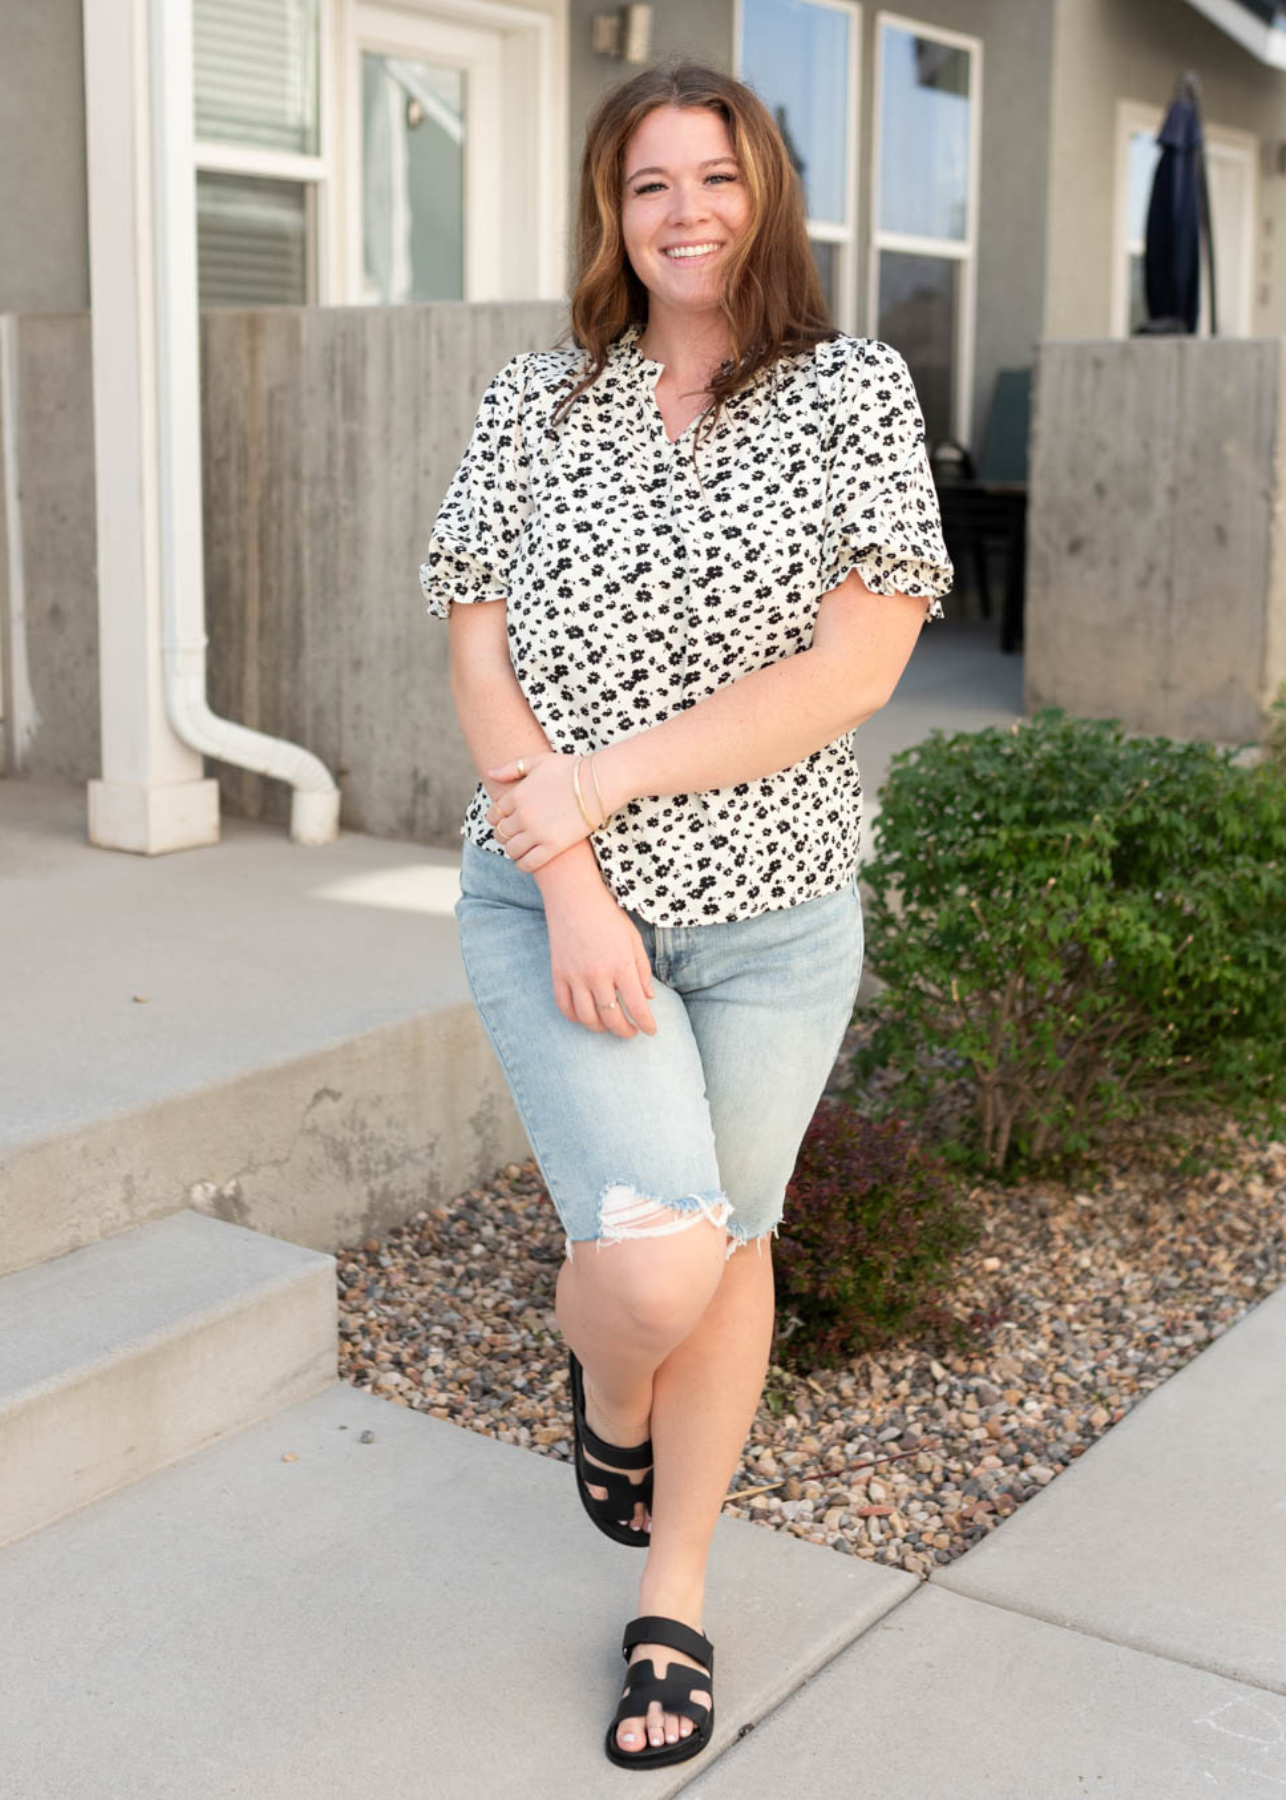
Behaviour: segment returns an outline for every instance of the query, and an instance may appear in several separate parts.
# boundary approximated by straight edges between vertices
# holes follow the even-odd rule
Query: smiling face
[[[625,150],[621,221],[626,253],[635,272],[648,291],[654,308],[705,311],[717,306],[730,253],[750,224],[750,200],[723,116],[709,108],[663,105],[652,110],[633,131]]]

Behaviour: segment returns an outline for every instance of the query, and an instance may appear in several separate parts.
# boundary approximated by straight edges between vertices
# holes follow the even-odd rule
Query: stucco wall
[[[75,311],[89,306],[89,292],[82,29],[80,0],[5,0],[0,7],[0,312]]]
[[[1164,108],[1170,102],[1177,74],[1192,68],[1201,79],[1203,115],[1208,124],[1249,132],[1272,142],[1286,138],[1286,73],[1266,66],[1182,0],[1056,0],[1055,14],[1044,335],[1053,338],[1107,336],[1111,329],[1117,101],[1128,98]],[[1254,334],[1286,334],[1286,252],[1272,258],[1271,244],[1286,242],[1286,177],[1259,179]]]

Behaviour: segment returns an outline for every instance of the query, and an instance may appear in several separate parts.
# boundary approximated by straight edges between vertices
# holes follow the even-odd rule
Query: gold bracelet
[[[573,765],[573,786],[577,802],[583,817],[591,833],[596,829],[586,810],[580,786],[579,775],[581,759],[581,753],[576,753]]]
[[[607,823],[612,814],[608,813],[603,800],[597,777],[595,757],[597,753],[590,756],[590,771],[601,814],[603,815],[599,829]]]

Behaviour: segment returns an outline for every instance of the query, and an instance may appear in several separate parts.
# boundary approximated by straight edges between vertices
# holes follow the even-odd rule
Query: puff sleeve
[[[843,354],[837,374],[827,456],[827,504],[823,543],[823,592],[829,592],[855,569],[869,590],[877,594],[900,593],[929,600],[925,619],[943,619],[940,597],[950,592],[955,574],[943,540],[938,502],[927,454],[922,413],[908,367],[901,354],[882,341],[843,339]]]
[[[516,356],[497,373],[482,396],[471,439],[435,518],[425,561],[420,565],[420,584],[430,616],[448,618],[450,604],[507,598],[509,573],[521,531],[531,509],[529,458],[523,446],[520,415],[525,382],[526,357]]]

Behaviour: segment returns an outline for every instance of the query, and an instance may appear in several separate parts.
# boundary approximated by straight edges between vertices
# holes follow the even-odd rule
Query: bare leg
[[[716,1523],[761,1396],[771,1342],[774,1310],[771,1236],[738,1249],[725,1265],[719,1285],[696,1326],[655,1371],[650,1427],[656,1456],[651,1541],[640,1586],[639,1614],[663,1614],[702,1630],[705,1567]],[[645,1719],[623,1719],[616,1740],[624,1751],[643,1749],[646,1737],[654,1745],[688,1736],[694,1728],[690,1720],[661,1710],[653,1701]],[[659,1678],[672,1660],[699,1668],[693,1660],[662,1646],[640,1644],[629,1659],[651,1658]],[[694,1690],[694,1698],[709,1703],[707,1690]]]
[[[557,1284],[556,1313],[562,1333],[585,1369],[586,1421],[602,1438],[623,1447],[643,1443],[649,1434],[654,1372],[700,1321],[724,1274],[726,1235],[698,1214],[686,1214],[686,1228],[664,1235],[601,1244],[588,1240],[576,1244],[574,1261],[563,1261]],[[647,1521],[645,1507],[639,1502],[629,1523],[641,1528]],[[659,1205],[651,1219],[662,1224],[672,1221],[674,1214]],[[606,1489],[590,1486],[591,1495],[606,1498]],[[630,1471],[636,1485],[647,1471]]]

